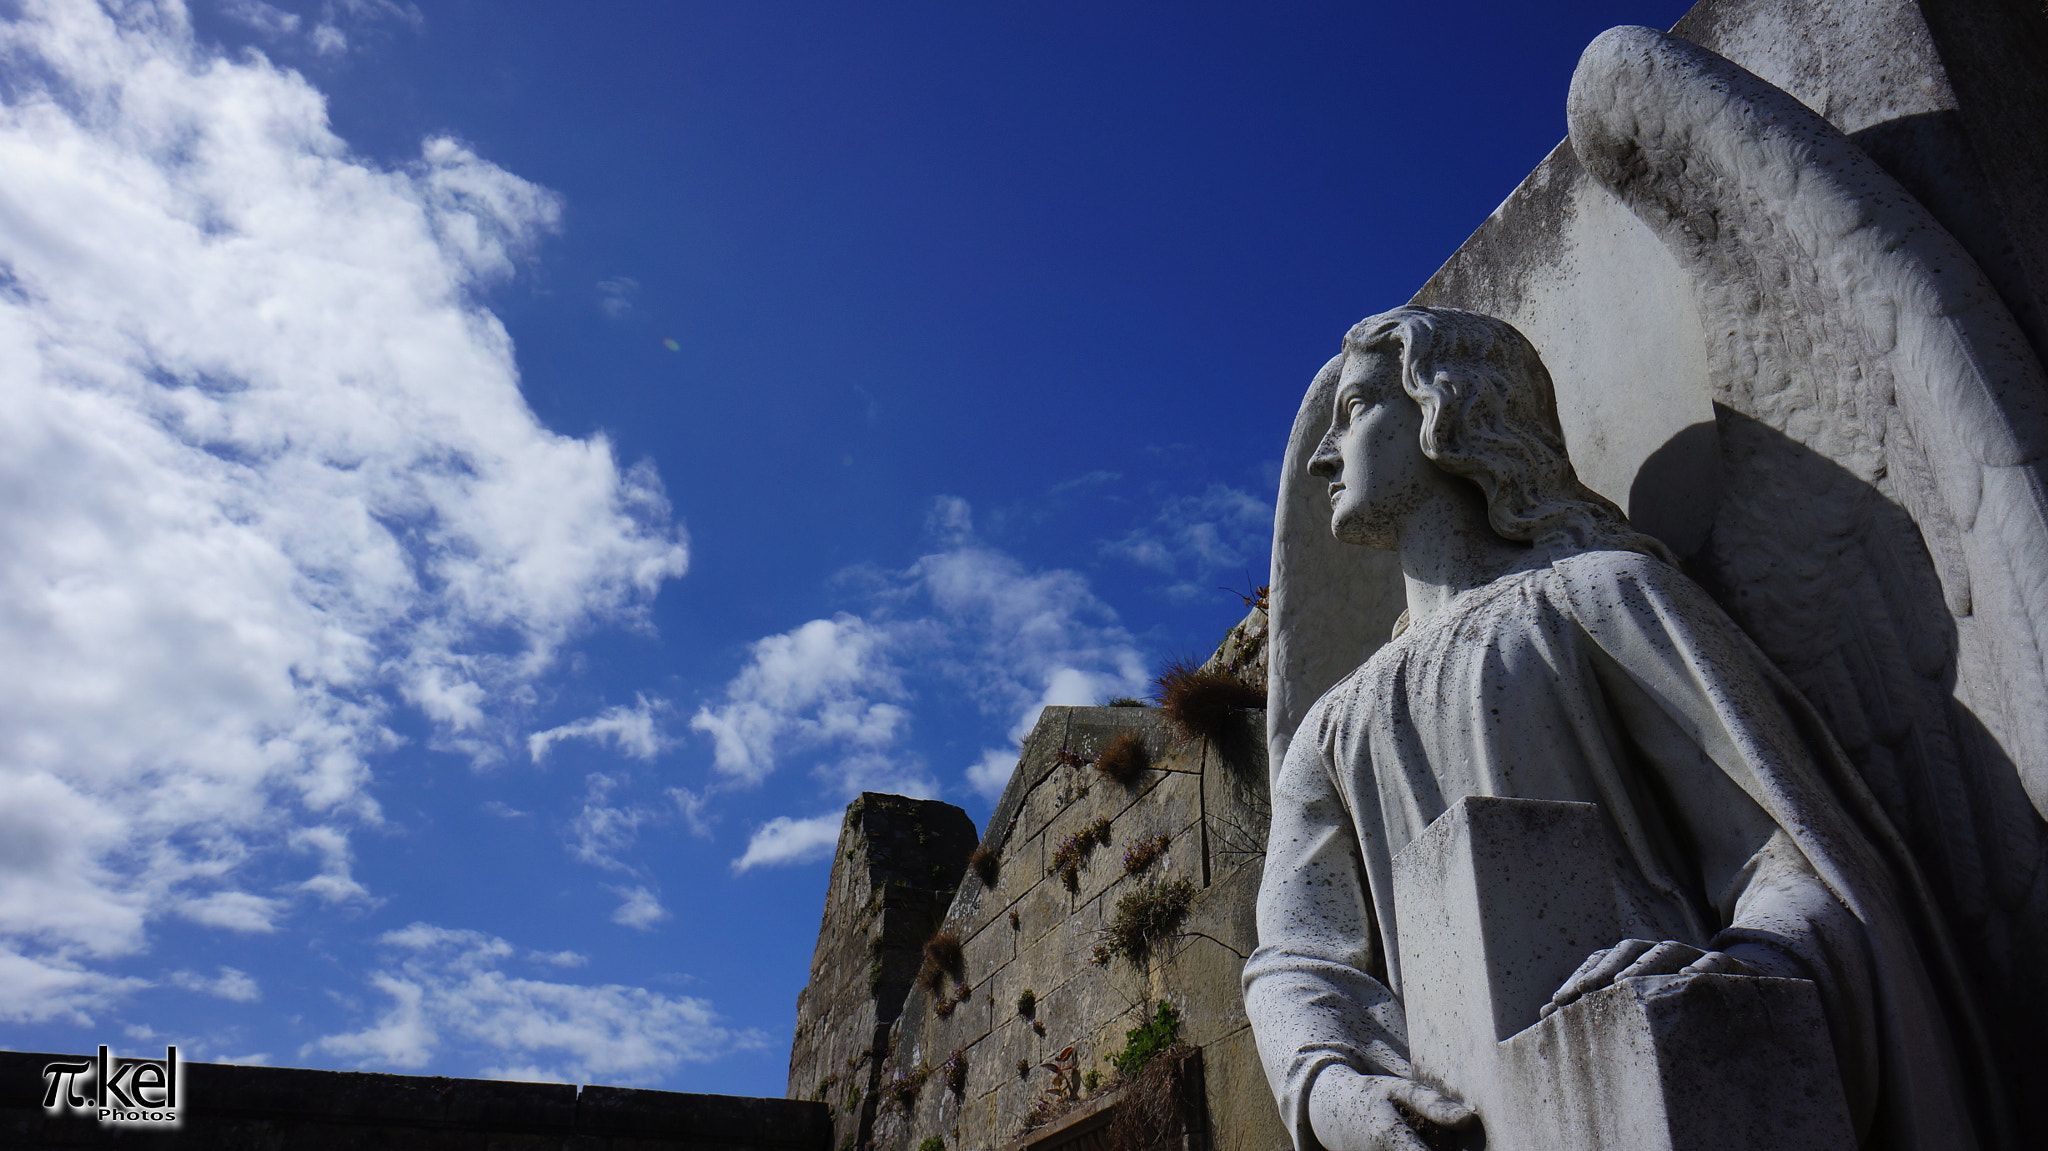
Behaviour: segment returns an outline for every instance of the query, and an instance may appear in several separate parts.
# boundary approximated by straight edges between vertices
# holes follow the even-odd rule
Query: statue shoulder
[[[1590,551],[1559,559],[1551,565],[1561,591],[1581,626],[1597,638],[1619,626],[1629,631],[1667,631],[1677,626],[1731,633],[1736,627],[1716,601],[1684,572],[1664,561],[1634,551]]]

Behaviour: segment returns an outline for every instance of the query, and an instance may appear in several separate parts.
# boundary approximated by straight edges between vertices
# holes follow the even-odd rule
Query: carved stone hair
[[[1490,525],[1500,536],[1559,551],[1628,550],[1676,563],[1662,543],[1632,528],[1618,507],[1580,482],[1568,456],[1557,415],[1552,381],[1536,350],[1516,328],[1496,318],[1457,309],[1407,306],[1365,319],[1350,329],[1345,342],[1348,351],[1379,351],[1398,345],[1404,391],[1422,410],[1421,450],[1439,467],[1475,482],[1484,492]]]

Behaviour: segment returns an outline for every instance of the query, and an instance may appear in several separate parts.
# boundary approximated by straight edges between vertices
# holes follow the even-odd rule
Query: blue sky
[[[1278,457],[1301,389],[1353,320],[1402,302],[1557,141],[1577,50],[1614,23],[1672,24],[1681,4],[911,4],[16,0],[0,13],[0,647],[0,1045],[23,1051],[182,1045],[187,1058],[780,1095],[841,805],[864,788],[941,796],[983,820],[1038,706],[1136,694],[1166,657],[1207,651],[1243,611],[1229,590],[1262,582]]]

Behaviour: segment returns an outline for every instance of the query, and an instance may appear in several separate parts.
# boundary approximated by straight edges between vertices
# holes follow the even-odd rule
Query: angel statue
[[[1276,520],[1271,684],[1272,822],[1257,912],[1260,945],[1244,969],[1245,1002],[1283,1119],[1301,1151],[1421,1150],[1427,1128],[1483,1129],[1490,1117],[1410,1062],[1393,863],[1434,820],[1469,795],[1598,804],[1625,930],[1557,987],[1546,1013],[1628,979],[1708,973],[1811,981],[1856,1146],[1894,1151],[2035,1146],[2045,1032],[2040,964],[2048,942],[2042,637],[2048,634],[2048,508],[2040,474],[2048,384],[1996,292],[1929,213],[1830,124],[1782,92],[1712,52],[1651,29],[1617,29],[1594,41],[1572,82],[1570,143],[1587,175],[1646,224],[1695,285],[1726,481],[1708,541],[1684,562],[1581,481],[1568,454],[1551,377],[1532,342],[1508,322],[1452,307],[1408,306],[1360,321],[1310,388],[1297,422]]]

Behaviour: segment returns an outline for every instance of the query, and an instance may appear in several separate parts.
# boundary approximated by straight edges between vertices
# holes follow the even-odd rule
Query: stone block
[[[1810,981],[1725,975],[1661,976],[1624,979],[1538,1020],[1541,1007],[1587,956],[1619,938],[1604,820],[1596,805],[1468,796],[1445,813],[1394,859],[1401,978],[1412,1055],[1421,1076],[1444,1084],[1479,1111],[1488,1151],[1622,1151],[1800,1147],[1848,1150],[1854,1142],[1818,995]]]
[[[1411,1054],[1419,1067],[1454,1082],[1459,1070],[1492,1058],[1474,1045],[1496,1043],[1535,1023],[1543,1005],[1591,952],[1613,945],[1619,938],[1602,817],[1597,805],[1472,796],[1460,800],[1394,858],[1401,990],[1410,1030]]]
[[[1518,1086],[1523,1138],[1510,1138],[1506,1123],[1489,1124],[1489,1147],[1568,1147],[1599,1151],[1775,1151],[1782,1148],[1848,1151],[1856,1145],[1818,995],[1809,980],[1713,975],[1633,977],[1587,996],[1503,1044],[1503,1077]]]

